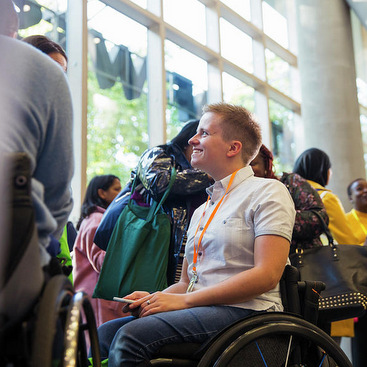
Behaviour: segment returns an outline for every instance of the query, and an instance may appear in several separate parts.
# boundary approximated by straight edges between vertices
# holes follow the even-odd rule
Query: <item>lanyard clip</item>
[[[196,284],[198,279],[197,272],[193,270],[193,275],[187,288],[186,293],[189,293],[193,291],[195,284],[195,282]]]

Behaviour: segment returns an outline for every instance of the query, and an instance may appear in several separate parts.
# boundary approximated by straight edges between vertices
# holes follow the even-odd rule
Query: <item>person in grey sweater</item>
[[[0,6],[0,132],[0,149],[2,154],[14,152],[25,152],[31,159],[32,195],[41,254],[41,266],[46,266],[51,258],[47,250],[52,237],[59,240],[72,208],[71,181],[74,167],[72,137],[72,108],[70,92],[65,75],[60,67],[46,55],[42,54],[31,46],[13,38],[17,31],[17,16],[11,0],[2,0]]]

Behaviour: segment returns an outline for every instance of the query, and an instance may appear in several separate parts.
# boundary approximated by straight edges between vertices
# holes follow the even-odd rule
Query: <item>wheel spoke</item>
[[[288,363],[290,352],[293,339],[293,335],[290,335],[290,337],[288,345],[287,354],[285,363],[285,367],[289,366],[288,365]]]
[[[323,354],[321,361],[319,365],[319,367],[321,367],[326,357],[326,353],[324,351]]]
[[[264,366],[267,367],[268,367],[262,352],[261,351],[261,350],[256,340],[255,344],[256,343],[257,348],[264,363]]]

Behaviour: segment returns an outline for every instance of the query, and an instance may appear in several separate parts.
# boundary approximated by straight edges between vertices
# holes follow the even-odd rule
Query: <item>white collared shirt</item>
[[[196,267],[197,267],[198,281],[195,285],[195,290],[216,284],[254,266],[254,242],[256,237],[263,235],[277,235],[285,238],[290,241],[292,236],[295,214],[294,203],[286,187],[280,182],[274,179],[255,178],[251,167],[245,167],[238,171],[228,192],[203,237]],[[191,219],[185,253],[188,263],[188,275],[190,280],[192,276],[194,236],[200,220],[203,215],[196,237],[196,244],[205,225],[217,203],[224,194],[230,179],[229,175],[207,189],[210,199],[203,216],[205,204],[198,208]],[[282,311],[282,307],[278,284],[276,288],[249,301],[239,304],[231,305],[254,310],[267,310]]]

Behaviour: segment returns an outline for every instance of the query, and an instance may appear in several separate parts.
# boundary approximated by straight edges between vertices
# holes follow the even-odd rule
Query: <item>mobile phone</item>
[[[113,300],[116,301],[124,303],[128,303],[130,304],[136,301],[136,300],[129,299],[117,297],[113,297]]]

